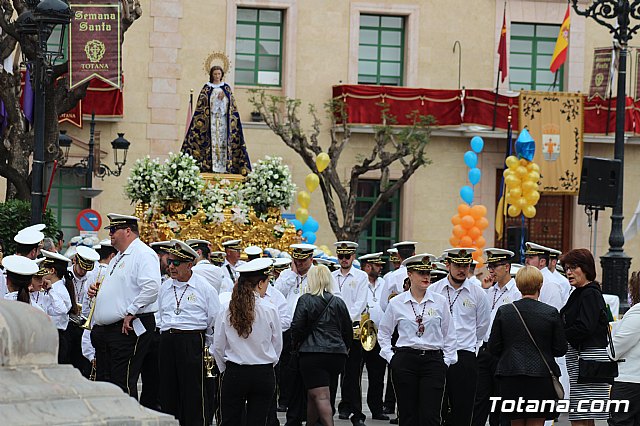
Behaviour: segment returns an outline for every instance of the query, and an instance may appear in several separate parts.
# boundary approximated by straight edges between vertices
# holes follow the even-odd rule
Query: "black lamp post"
[[[80,189],[85,197],[92,198],[100,194],[102,190],[94,189],[92,184],[94,176],[98,177],[103,180],[108,176],[120,176],[123,168],[126,162],[130,142],[124,138],[124,133],[118,133],[118,137],[111,142],[114,153],[114,162],[117,169],[111,169],[108,165],[98,162],[96,168],[95,155],[95,114],[92,113],[92,117],[90,125],[89,152],[87,157],[81,159],[79,163],[74,164],[72,167],[75,173],[80,176],[86,176],[86,186]],[[66,130],[61,130],[59,137],[59,145],[63,150],[65,164],[68,159],[69,151],[73,139],[66,135]]]
[[[573,8],[578,15],[594,19],[597,23],[609,29],[614,39],[620,43],[619,63],[617,81],[616,118],[614,153],[614,158],[621,160],[617,200],[611,216],[612,224],[609,239],[609,250],[601,259],[601,264],[603,271],[603,287],[610,292],[619,296],[621,300],[621,308],[628,308],[627,295],[628,275],[631,259],[624,252],[624,238],[622,226],[623,216],[623,195],[624,143],[625,114],[627,51],[628,43],[636,32],[640,29],[640,25],[630,26],[630,19],[640,20],[640,0],[595,0],[581,10],[578,4],[578,0],[571,0]]]
[[[26,0],[29,9],[24,11],[17,19],[17,32],[25,39],[31,36],[35,36],[35,58],[30,62],[33,70],[34,106],[34,148],[32,170],[31,204],[32,209],[31,222],[33,224],[42,222],[44,195],[44,146],[46,86],[52,81],[52,67],[56,60],[64,56],[63,45],[65,30],[71,19],[72,12],[68,4],[61,0]],[[49,48],[48,41],[56,26],[60,26],[60,39],[56,49]]]

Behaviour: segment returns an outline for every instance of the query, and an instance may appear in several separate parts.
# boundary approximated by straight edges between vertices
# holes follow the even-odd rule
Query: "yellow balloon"
[[[533,191],[537,190],[537,185],[535,182],[528,180],[522,182],[522,190],[524,194],[529,193]]]
[[[508,156],[505,161],[506,166],[511,169],[516,168],[519,164],[517,157],[513,156]]]
[[[540,176],[539,172],[535,171],[528,172],[526,179],[532,181],[536,183],[539,181],[540,177]]]
[[[299,207],[296,211],[296,215],[295,213],[296,219],[297,219],[303,224],[308,220],[309,214],[308,210],[305,208]]]
[[[510,205],[507,211],[509,216],[512,217],[516,217],[520,215],[521,211],[522,210],[514,205]]]
[[[531,162],[527,167],[530,171],[534,171],[539,173],[540,172],[540,168],[538,164],[533,162]]]
[[[323,152],[318,155],[316,159],[316,166],[319,172],[322,172],[326,169],[330,162],[330,158],[327,154]]]
[[[531,205],[526,205],[522,210],[523,215],[528,218],[533,218],[536,214],[536,209],[535,207]]]
[[[305,191],[300,191],[297,196],[297,198],[299,205],[303,208],[307,209],[310,205],[311,197],[309,193]]]
[[[539,200],[540,198],[540,193],[536,190],[535,190],[528,193],[524,196],[528,202],[531,206],[535,206]]]
[[[526,167],[525,167],[521,165],[516,168],[516,174],[519,178],[523,178],[528,175],[526,174],[528,173]]]
[[[507,168],[503,170],[503,177],[507,178],[509,176],[514,174],[514,173],[511,169]]]
[[[523,194],[521,187],[514,187],[509,190],[509,194],[511,198],[515,200],[516,199],[520,198]]]
[[[305,183],[306,187],[311,193],[315,191],[319,185],[319,178],[316,174],[312,173],[311,173],[307,175],[305,179]]]
[[[522,184],[519,178],[513,175],[512,175],[505,177],[505,183],[507,187],[507,188],[511,188],[518,187]]]
[[[527,200],[523,197],[519,197],[521,198],[516,199],[514,203],[515,206],[521,209],[524,209],[528,204]]]

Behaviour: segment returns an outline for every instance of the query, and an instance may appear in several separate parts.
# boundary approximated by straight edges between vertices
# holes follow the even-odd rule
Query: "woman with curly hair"
[[[228,305],[217,318],[214,331],[214,356],[218,367],[222,375],[220,393],[220,405],[221,426],[237,425],[244,416],[246,406],[246,425],[265,425],[275,389],[274,365],[278,362],[282,348],[282,332],[277,308],[263,300],[268,287],[273,264],[272,259],[260,258],[239,266],[236,270],[240,275]]]

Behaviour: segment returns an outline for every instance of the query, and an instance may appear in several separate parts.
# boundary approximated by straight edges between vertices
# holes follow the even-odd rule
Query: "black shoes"
[[[350,413],[343,412],[339,412],[338,414],[338,418],[342,420],[349,420],[350,416]]]
[[[277,412],[287,412],[287,409],[288,407],[280,405],[281,406],[277,406]]]
[[[356,420],[351,423],[355,426],[366,426],[365,422],[362,420]]]
[[[382,413],[375,413],[377,414],[372,414],[372,419],[377,420],[389,420],[389,418],[386,414]]]
[[[397,418],[393,419],[392,419],[388,422],[391,424],[399,424],[399,419]]]
[[[388,407],[384,406],[382,412],[384,414],[393,414],[395,413],[395,409]]]

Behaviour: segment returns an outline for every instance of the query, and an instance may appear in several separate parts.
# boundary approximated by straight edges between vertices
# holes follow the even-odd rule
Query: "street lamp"
[[[92,114],[90,127],[89,150],[88,156],[83,158],[77,163],[72,166],[74,172],[79,176],[86,176],[86,187],[81,188],[81,192],[85,197],[92,198],[100,194],[102,190],[92,188],[93,175],[103,180],[108,176],[120,176],[123,168],[126,163],[127,155],[130,144],[128,140],[124,138],[124,133],[118,133],[118,137],[111,142],[114,153],[114,161],[116,169],[112,169],[107,165],[102,163],[98,160],[97,165],[95,159],[95,114]],[[63,150],[65,164],[68,159],[70,147],[72,143],[72,139],[67,135],[65,130],[60,130],[58,141],[61,149]]]
[[[601,264],[603,271],[603,287],[609,289],[610,292],[619,296],[622,308],[628,307],[627,296],[628,275],[631,259],[623,252],[624,238],[622,226],[623,216],[623,190],[625,109],[626,91],[626,69],[628,43],[636,32],[640,29],[640,25],[630,26],[630,19],[640,20],[640,0],[593,0],[582,11],[578,5],[578,0],[571,0],[573,8],[578,15],[591,18],[604,27],[608,28],[614,39],[619,41],[620,47],[617,83],[616,119],[614,150],[614,158],[620,160],[621,164],[616,205],[613,209],[611,217],[612,224],[609,239],[609,250],[601,259]]]
[[[17,31],[23,41],[30,37],[35,36],[35,56],[30,62],[33,70],[34,104],[34,148],[32,170],[31,204],[32,209],[31,224],[42,223],[44,194],[43,187],[44,165],[45,161],[44,154],[45,113],[46,87],[51,83],[52,75],[52,67],[56,60],[64,56],[63,47],[64,34],[67,26],[70,22],[72,11],[68,4],[61,0],[26,0],[27,8],[18,18],[16,22]],[[56,26],[60,26],[60,43],[48,45],[48,41]]]

